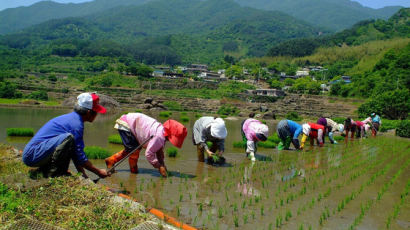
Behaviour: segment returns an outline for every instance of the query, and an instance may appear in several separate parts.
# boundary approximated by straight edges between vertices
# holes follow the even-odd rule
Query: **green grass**
[[[88,146],[84,148],[84,151],[86,155],[89,159],[104,159],[111,156],[112,154],[106,149],[96,146]]]
[[[163,105],[169,110],[176,111],[180,111],[182,110],[182,106],[180,105],[181,104],[175,101],[166,101],[162,103],[164,104]]]
[[[122,140],[119,134],[113,134],[115,135],[111,135],[108,137],[108,141],[109,143],[118,144],[122,144]]]
[[[34,130],[31,128],[6,128],[7,136],[33,136],[34,134]]]
[[[166,151],[168,156],[169,157],[176,157],[178,154],[178,149],[175,147],[169,147],[169,149],[168,147]]]
[[[0,104],[18,104],[23,100],[21,99],[12,99],[0,98]]]

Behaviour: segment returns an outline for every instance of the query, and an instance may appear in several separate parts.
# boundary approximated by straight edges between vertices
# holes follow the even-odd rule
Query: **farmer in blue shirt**
[[[371,113],[372,125],[373,126],[372,129],[372,135],[375,136],[376,136],[377,133],[379,129],[381,124],[381,120],[380,116],[375,113]]]
[[[290,145],[291,141],[296,149],[300,149],[300,145],[299,142],[298,137],[302,132],[302,126],[299,124],[291,120],[282,120],[278,123],[277,127],[277,131],[278,135],[281,140],[278,147],[279,150],[285,149],[289,149]]]
[[[77,98],[78,101],[74,107],[74,112],[62,115],[47,122],[35,135],[26,146],[23,152],[23,161],[27,166],[34,167],[39,167],[39,171],[46,177],[54,177],[58,176],[69,175],[68,169],[71,158],[77,170],[83,174],[83,176],[87,178],[84,168],[94,173],[103,178],[109,175],[105,169],[98,169],[88,160],[84,152],[83,132],[84,128],[84,121],[93,122],[98,113],[105,113],[106,109],[99,104],[99,98],[97,94],[93,93],[82,93]]]

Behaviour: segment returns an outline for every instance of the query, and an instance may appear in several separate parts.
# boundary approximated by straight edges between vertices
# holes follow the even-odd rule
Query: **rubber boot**
[[[137,174],[138,172],[138,161],[140,152],[138,151],[136,151],[136,152],[132,154],[129,158],[129,164],[131,173]]]
[[[116,163],[126,156],[128,152],[124,151],[126,150],[122,150],[118,152],[113,155],[112,156],[105,159],[105,162],[107,166],[107,168],[109,168],[113,167],[115,163]]]

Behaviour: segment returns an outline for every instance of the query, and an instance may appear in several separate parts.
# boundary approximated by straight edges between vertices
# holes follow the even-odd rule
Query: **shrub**
[[[108,142],[110,143],[117,144],[121,144],[123,143],[121,138],[119,134],[113,134],[115,135],[110,135],[108,138]]]
[[[402,120],[398,125],[396,130],[396,134],[397,136],[410,138],[410,120]]]
[[[27,98],[38,100],[48,101],[46,100],[48,100],[48,95],[46,91],[42,90],[38,91],[34,91],[27,96]]]
[[[302,119],[303,118],[299,116],[298,113],[297,113],[293,111],[292,112],[288,112],[285,117],[286,119],[294,121],[301,121]]]
[[[15,84],[8,82],[0,82],[0,98],[21,98],[22,96],[21,92],[19,92],[17,91],[17,87]]]
[[[385,132],[389,130],[396,129],[398,126],[400,122],[399,120],[391,120],[383,119],[382,121],[382,125],[380,127],[379,131],[381,132]]]
[[[166,101],[162,104],[169,110],[177,111],[181,111],[182,110],[182,106],[180,105],[181,104],[175,101]]]
[[[106,149],[96,146],[88,146],[84,148],[84,151],[86,155],[89,159],[104,159],[111,156],[111,153]]]
[[[7,136],[33,136],[34,134],[34,132],[32,128],[6,128]]]
[[[361,105],[358,110],[359,117],[365,117],[369,116],[369,114],[374,112],[388,119],[406,119],[410,111],[410,94],[408,89],[399,90],[389,91],[383,93],[376,96],[371,100]]]
[[[178,149],[175,147],[169,147],[169,149],[168,147],[166,151],[168,156],[169,157],[176,157],[178,154]]]
[[[168,111],[161,111],[159,114],[160,118],[161,117],[167,118],[171,116],[169,115],[172,115],[172,112]]]

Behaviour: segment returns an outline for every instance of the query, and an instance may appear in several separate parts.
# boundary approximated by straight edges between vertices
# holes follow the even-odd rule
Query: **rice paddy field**
[[[306,229],[410,229],[410,204],[408,195],[410,188],[410,140],[383,133],[375,138],[340,140],[338,144],[332,146],[327,139],[324,147],[307,147],[302,151],[285,151],[259,146],[255,162],[248,161],[242,147],[234,147],[235,143],[242,140],[239,119],[226,119],[228,134],[225,144],[226,150],[224,154],[227,163],[220,166],[210,165],[197,161],[196,149],[191,142],[191,130],[196,119],[195,114],[187,114],[189,120],[185,124],[189,131],[183,147],[178,150],[176,157],[165,157],[166,165],[170,174],[169,178],[161,178],[157,170],[149,164],[142,153],[138,165],[140,174],[131,174],[126,160],[111,177],[99,181],[98,183],[122,192],[130,196],[148,208],[156,208],[181,221],[199,229]],[[87,124],[84,137],[86,146],[98,146],[108,150],[111,154],[122,149],[122,145],[109,140],[109,136],[116,134],[112,127],[119,114],[110,117],[100,117],[92,124]],[[49,119],[57,115],[55,111],[38,111],[14,110],[8,113],[19,120],[21,125],[36,130]],[[0,135],[0,140],[21,149],[30,140],[19,137],[6,137],[5,133]],[[105,168],[105,162],[99,158],[91,160],[98,168]],[[267,121],[270,131],[270,135],[274,134],[276,121]],[[9,128],[7,123],[0,124],[1,128]],[[158,114],[153,115],[163,122],[166,118],[161,120]],[[71,165],[71,171],[76,172],[75,168]],[[168,142],[166,149],[172,147]],[[170,118],[179,114],[173,113]],[[60,111],[61,115],[67,111]]]
[[[148,172],[144,172],[132,179],[120,172],[109,179],[111,185],[115,184],[128,192],[147,207],[156,207],[188,224],[201,229],[370,229],[408,229],[410,222],[409,204],[410,174],[409,166],[410,160],[410,141],[400,138],[379,136],[379,137],[360,140],[349,140],[336,145],[327,145],[323,148],[314,147],[304,151],[284,151],[270,150],[270,154],[258,155],[255,163],[249,161],[241,154],[227,154],[228,165],[220,167],[199,165],[195,171],[190,170],[186,162],[175,163],[181,166],[179,171],[175,172],[167,179],[159,179],[151,176],[147,176]],[[198,169],[202,167],[206,170]]]

